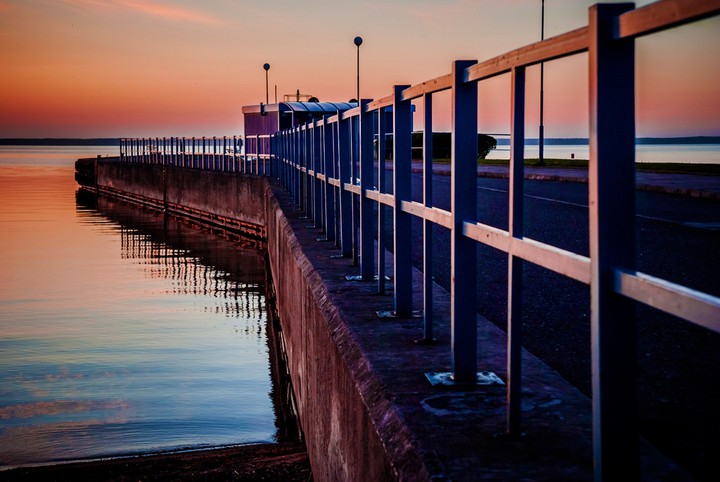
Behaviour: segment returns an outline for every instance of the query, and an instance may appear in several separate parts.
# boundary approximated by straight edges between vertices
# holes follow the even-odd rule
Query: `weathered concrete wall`
[[[284,333],[297,403],[315,481],[359,481],[430,480],[424,466],[407,436],[406,429],[385,394],[381,381],[374,373],[371,365],[352,331],[331,299],[326,284],[308,259],[271,186],[268,186],[266,200],[268,248],[273,279],[278,295],[277,305]]]
[[[114,160],[98,159],[95,172],[97,188],[109,194],[125,194],[133,196],[136,200],[153,207],[211,222],[226,228],[242,231],[246,234],[264,237],[264,188],[267,181],[263,177],[204,171],[190,169],[118,162]]]
[[[95,188],[89,181],[86,186],[104,193],[198,217],[206,216],[211,221],[236,219],[240,223],[258,223],[266,236],[271,272],[277,295],[277,306],[285,342],[296,400],[315,481],[343,481],[428,480],[427,474],[420,459],[406,443],[391,440],[405,429],[383,393],[382,387],[349,327],[331,301],[325,284],[304,253],[278,199],[279,191],[267,178],[225,173],[202,172],[195,170],[126,163],[97,159]],[[90,170],[92,159],[82,168]]]

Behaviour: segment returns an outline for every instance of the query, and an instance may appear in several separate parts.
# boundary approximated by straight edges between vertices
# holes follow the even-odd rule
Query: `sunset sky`
[[[361,50],[361,98],[377,98],[389,95],[393,84],[416,84],[450,72],[453,59],[485,60],[540,39],[540,0],[206,0],[0,0],[0,137],[223,136],[243,133],[241,106],[265,101],[265,62],[272,64],[269,73],[271,103],[276,85],[279,98],[299,90],[325,101],[346,101],[355,96],[356,48],[352,39],[359,34],[364,40]],[[720,64],[717,55],[720,44],[720,17],[637,40],[637,119],[639,136],[720,135]],[[587,54],[545,64],[545,126],[547,137],[587,137]],[[480,131],[492,133],[509,132],[509,75],[480,84]],[[588,7],[596,2],[583,0],[546,0],[546,38],[586,25]],[[528,137],[536,137],[539,67],[528,70]],[[447,110],[450,96],[442,94],[436,102],[439,111]],[[437,129],[448,128],[440,114]]]

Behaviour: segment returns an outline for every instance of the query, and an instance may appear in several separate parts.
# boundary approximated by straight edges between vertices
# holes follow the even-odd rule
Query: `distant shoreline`
[[[720,136],[686,136],[684,137],[642,137],[636,139],[636,145],[663,145],[680,144],[695,145],[720,144]],[[589,138],[547,138],[543,140],[545,145],[589,145]],[[538,145],[540,141],[536,138],[529,138],[525,140],[525,145]],[[509,138],[498,139],[498,145],[509,145]]]
[[[33,146],[119,146],[119,138],[0,138],[0,145]],[[720,136],[687,136],[683,137],[644,137],[636,139],[636,145],[657,145],[680,144],[720,144]],[[544,145],[588,145],[589,141],[587,138],[545,138]],[[538,145],[539,141],[537,138],[527,138],[525,144],[530,145]],[[498,145],[509,145],[509,139],[496,137]]]
[[[88,139],[74,138],[0,138],[0,145],[29,146],[115,146],[119,146],[119,138],[92,138]]]

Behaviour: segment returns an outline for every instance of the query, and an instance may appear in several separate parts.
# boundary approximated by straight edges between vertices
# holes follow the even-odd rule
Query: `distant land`
[[[720,144],[720,136],[690,136],[686,137],[645,137],[636,139],[636,144],[648,145],[689,144]],[[589,145],[589,138],[546,138],[543,144],[550,145]],[[525,141],[525,145],[538,145],[539,141],[537,138],[530,138]],[[497,144],[500,145],[509,145],[509,138],[499,138]]]
[[[0,138],[0,145],[10,145],[23,146],[27,145],[40,146],[106,146],[108,145],[115,146],[119,146],[119,138],[92,138],[88,139],[74,138]]]
[[[0,138],[0,145],[33,146],[43,145],[48,146],[119,146],[119,138]],[[687,137],[645,137],[636,139],[636,144],[652,144],[656,145],[669,144],[720,144],[720,136],[689,136]],[[543,142],[547,145],[588,145],[589,142],[587,138],[546,138]],[[509,145],[509,139],[496,136],[498,145]],[[528,138],[525,145],[538,145],[538,138]]]

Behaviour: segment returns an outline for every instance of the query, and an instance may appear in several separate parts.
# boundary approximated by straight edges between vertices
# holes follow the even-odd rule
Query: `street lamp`
[[[363,39],[359,36],[354,37],[354,43],[357,47],[357,68],[356,66],[357,78],[356,97],[359,106],[360,100],[360,67],[359,58],[360,46],[363,42]]]
[[[540,64],[540,110],[539,115],[540,119],[539,132],[539,154],[538,165],[544,165],[544,124],[543,120],[544,114],[544,64],[542,61]],[[544,40],[544,20],[545,0],[541,0],[541,41]]]
[[[266,104],[269,104],[268,82],[268,72],[270,68],[270,64],[269,63],[265,63],[263,66],[264,69],[266,73]]]

